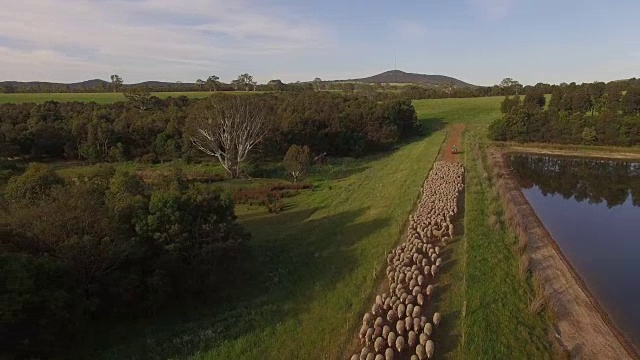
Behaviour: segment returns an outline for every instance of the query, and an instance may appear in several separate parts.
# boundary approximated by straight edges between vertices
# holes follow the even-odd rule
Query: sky
[[[228,83],[242,73],[250,73],[259,84],[278,78],[286,82],[309,81],[316,77],[326,80],[365,77],[395,68],[409,72],[451,76],[473,84],[491,86],[510,76],[524,84],[605,81],[640,76],[640,1],[634,0],[367,0],[0,0],[0,80],[74,82],[97,78],[108,80],[111,74],[118,74],[128,83],[150,80],[192,82],[215,74]]]

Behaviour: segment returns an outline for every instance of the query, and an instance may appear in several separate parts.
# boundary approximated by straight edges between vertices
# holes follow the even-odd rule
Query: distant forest
[[[233,95],[220,94],[206,99],[190,99],[185,96],[162,99],[144,94],[127,94],[131,100],[102,105],[94,103],[70,102],[63,103],[51,101],[40,104],[0,104],[0,158],[24,157],[34,159],[78,159],[93,162],[103,161],[114,162],[132,160],[153,163],[178,159],[189,159],[200,154],[190,142],[194,120],[206,113],[208,108],[219,100]],[[281,93],[257,94],[251,97],[255,106],[264,108],[269,117],[269,130],[256,152],[256,156],[281,158],[292,144],[307,145],[316,153],[327,153],[331,156],[359,156],[390,148],[399,142],[421,132],[415,111],[410,101],[397,99],[380,101],[363,96],[326,92],[306,92],[301,94]]]
[[[247,73],[239,75],[238,78],[228,83],[221,82],[217,76],[213,75],[203,79],[197,79],[194,83],[149,81],[136,84],[124,84],[122,77],[112,74],[110,82],[98,79],[69,84],[41,82],[0,82],[0,93],[91,93],[120,92],[136,88],[151,92],[189,92],[204,91],[217,92],[240,91],[303,92],[312,91],[339,91],[347,93],[357,93],[380,97],[379,92],[385,92],[384,98],[419,99],[450,98],[460,98],[521,95],[532,91],[550,94],[567,88],[584,87],[602,87],[617,86],[622,92],[640,83],[639,79],[620,80],[607,83],[599,82],[578,85],[575,83],[554,85],[542,83],[524,86],[511,78],[505,78],[498,84],[491,86],[473,86],[456,79],[437,75],[410,74],[399,71],[390,71],[368,78],[339,81],[325,81],[319,78],[305,82],[285,83],[277,78],[265,84],[259,84]],[[415,79],[414,83],[400,84],[394,83],[393,79]],[[386,78],[390,82],[380,82]]]
[[[506,97],[501,106],[503,117],[494,121],[489,127],[489,136],[492,140],[505,141],[618,146],[640,146],[640,82],[635,81],[626,83],[612,82],[607,84],[597,83],[578,85],[573,84],[566,86],[552,88],[551,97],[547,105],[545,96],[546,90],[531,88],[525,91],[525,96]]]

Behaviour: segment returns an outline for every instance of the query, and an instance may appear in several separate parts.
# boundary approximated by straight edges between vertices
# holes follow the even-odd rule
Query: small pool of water
[[[616,325],[636,347],[640,347],[640,162],[547,156],[524,154],[513,154],[508,157],[508,162],[527,200],[568,259]]]

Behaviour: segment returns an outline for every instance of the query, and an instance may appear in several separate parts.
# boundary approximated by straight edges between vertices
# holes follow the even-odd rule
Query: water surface
[[[568,259],[616,325],[636,347],[640,347],[640,162],[517,154],[508,156],[508,162],[527,200]]]

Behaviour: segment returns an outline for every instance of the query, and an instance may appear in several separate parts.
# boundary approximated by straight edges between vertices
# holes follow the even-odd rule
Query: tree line
[[[518,96],[505,98],[501,106],[503,117],[494,121],[489,128],[489,137],[494,140],[506,141],[596,145],[629,146],[640,145],[640,84],[635,83],[631,86],[624,86],[618,82],[612,82],[607,84],[599,83],[566,86],[554,88],[547,104],[544,92],[534,88],[526,91],[523,99]]]
[[[399,84],[381,83],[368,83],[337,81],[325,81],[316,77],[313,81],[286,83],[278,79],[273,79],[264,84],[258,84],[250,74],[244,73],[228,83],[222,82],[218,76],[214,75],[197,79],[192,83],[177,82],[173,83],[165,82],[153,82],[138,84],[124,84],[123,78],[116,74],[110,75],[110,82],[102,81],[90,84],[71,86],[66,84],[48,83],[0,83],[0,93],[62,93],[87,92],[91,93],[114,92],[122,92],[128,89],[143,87],[148,91],[161,92],[181,92],[204,91],[216,92],[237,91],[304,92],[309,91],[339,91],[349,93],[358,93],[386,99],[395,98],[414,100],[419,99],[450,98],[459,98],[521,95],[532,90],[549,94],[559,89],[570,88],[578,86],[607,86],[615,83],[623,91],[632,86],[639,84],[640,80],[635,78],[610,82],[606,84],[602,82],[578,85],[574,82],[569,84],[563,83],[556,85],[544,83],[524,86],[512,78],[505,78],[498,84],[490,86],[459,87],[449,83],[437,85]]]
[[[307,146],[315,153],[326,153],[330,156],[360,156],[391,148],[399,142],[422,132],[415,111],[409,100],[377,101],[368,97],[321,92],[262,94],[244,96],[219,94],[206,99],[191,99],[184,97],[161,99],[154,97],[145,98],[143,108],[133,98],[128,101],[105,104],[74,102],[62,103],[51,101],[41,104],[0,104],[0,157],[9,158],[21,157],[35,159],[77,159],[92,162],[115,162],[131,160],[154,163],[178,159],[190,160],[203,154],[193,141],[199,133],[198,124],[218,108],[240,100],[263,113],[266,131],[255,148],[254,158],[282,158],[292,144]]]

